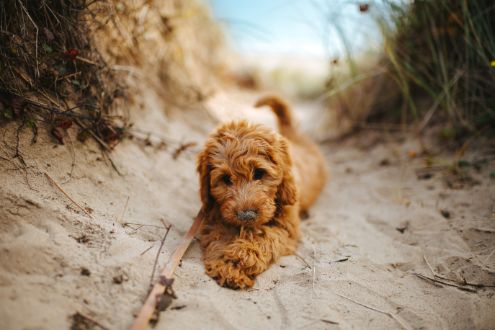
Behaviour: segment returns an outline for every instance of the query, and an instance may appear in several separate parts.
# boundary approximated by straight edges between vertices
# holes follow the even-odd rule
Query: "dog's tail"
[[[269,106],[275,114],[276,114],[280,131],[291,130],[293,129],[292,120],[292,116],[289,105],[283,99],[278,96],[273,95],[269,95],[259,99],[256,103],[255,107]]]

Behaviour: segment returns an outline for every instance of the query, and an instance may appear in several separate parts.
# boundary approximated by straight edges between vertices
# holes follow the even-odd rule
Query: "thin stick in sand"
[[[136,226],[140,227],[138,229],[143,227],[147,227],[162,228],[162,226],[155,225],[149,224],[136,223],[130,222],[126,222],[122,224],[125,228],[125,226],[131,227],[132,226]],[[130,228],[133,229],[135,228]]]
[[[456,281],[440,275],[435,271],[429,262],[425,255],[423,255],[423,258],[431,272],[434,278],[431,278],[422,274],[414,273],[418,277],[429,280],[435,283],[445,284],[446,285],[456,287],[466,291],[470,291],[469,287],[466,290],[466,286],[471,286],[477,288],[491,288],[495,287],[494,285],[488,285],[475,283],[471,283],[464,280],[464,282],[460,283]],[[438,279],[446,280],[449,283],[445,283],[444,281],[439,281]]]
[[[430,281],[434,283],[438,283],[449,286],[458,288],[458,289],[469,292],[477,292],[476,289],[472,289],[472,288],[461,285],[455,284],[429,277],[425,275],[417,273],[413,273],[413,275],[417,276],[417,277],[427,281]]]
[[[437,273],[436,273],[431,265],[425,255],[423,255],[423,258],[431,272],[433,276],[437,276]]]
[[[158,250],[155,258],[151,274],[150,279],[149,286],[151,287],[155,273],[156,267],[158,262],[159,256],[163,247],[165,241],[167,237],[171,227],[171,225],[165,226],[165,223],[164,225],[166,231],[162,239]]]
[[[127,196],[126,203],[125,201],[124,207],[122,211],[120,216],[117,221],[118,223],[122,223],[123,218],[127,209],[129,200],[130,198],[130,196]]]
[[[312,268],[310,264],[305,260],[303,256],[302,256],[296,252],[294,252],[294,256],[304,263],[306,267],[310,268],[310,269]]]
[[[189,246],[201,224],[204,217],[203,210],[200,210],[193,223],[184,237],[170,258],[167,264],[161,273],[160,280],[156,282],[148,296],[133,324],[130,330],[143,330],[147,328],[150,321],[150,319],[155,312],[165,292],[170,286],[166,283],[171,283],[176,269],[179,264],[181,259]]]
[[[147,248],[147,249],[140,253],[140,256],[142,256],[147,252],[153,248],[153,245],[151,245],[151,246]]]
[[[382,310],[365,304],[343,295],[337,293],[333,293],[340,297],[352,302],[356,304],[366,308],[380,313],[388,316],[395,320],[402,328],[407,329],[411,329],[411,327],[407,326],[399,317],[399,316],[393,313],[385,311]]]
[[[50,182],[61,192],[75,205],[86,214],[89,218],[93,219],[92,215],[84,208],[79,204],[64,191],[58,183],[45,172],[44,173],[45,175]]]

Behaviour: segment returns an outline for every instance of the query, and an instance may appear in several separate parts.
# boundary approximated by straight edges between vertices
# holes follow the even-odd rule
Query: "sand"
[[[418,329],[495,329],[495,185],[489,174],[495,166],[493,146],[471,144],[463,158],[472,161],[486,159],[477,169],[472,166],[465,169],[468,176],[448,176],[444,170],[418,177],[416,170],[425,166],[420,140],[412,136],[365,131],[345,139],[321,144],[333,176],[302,226],[302,238],[295,256],[285,256],[259,277],[254,287],[246,292],[222,288],[205,275],[197,241],[192,244],[176,273],[175,290],[179,298],[161,316],[156,329],[324,329],[335,328]],[[158,269],[163,266],[200,207],[194,158],[208,131],[220,120],[231,117],[247,116],[274,126],[274,119],[265,111],[252,109],[253,95],[219,93],[205,105],[209,112],[202,109],[183,110],[170,108],[152,90],[142,89],[141,94],[142,107],[132,112],[135,132],[150,132],[151,146],[137,139],[123,141],[110,156],[123,175],[118,175],[92,141],[81,145],[72,133],[65,146],[57,146],[42,130],[35,145],[30,145],[30,132],[21,133],[20,149],[27,166],[23,168],[18,159],[13,159],[16,127],[12,124],[1,128],[0,157],[0,319],[1,329],[68,329],[72,327],[128,329],[146,296],[154,260],[164,233],[163,222],[173,225],[159,258]],[[91,218],[82,212],[47,179],[45,173],[55,180],[71,198],[90,212]],[[315,136],[322,138],[306,121],[305,106],[297,106],[303,129],[310,129]],[[455,157],[441,152],[435,159],[444,164],[453,164]],[[189,142],[199,143],[179,154],[175,152],[180,145]],[[422,276],[434,278],[433,271],[447,285],[430,281]],[[165,138],[165,146],[159,146],[159,137]],[[475,287],[464,282],[492,287]]]

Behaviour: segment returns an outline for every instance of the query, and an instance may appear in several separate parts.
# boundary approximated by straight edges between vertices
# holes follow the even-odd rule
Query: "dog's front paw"
[[[251,276],[255,276],[261,273],[267,269],[268,265],[265,261],[260,250],[249,246],[245,244],[234,244],[224,251],[224,258],[229,261],[236,264],[247,274]]]
[[[205,261],[205,269],[207,274],[218,282],[219,285],[228,287],[234,289],[244,289],[252,287],[254,284],[254,279],[247,275],[239,265],[233,262],[225,260],[215,260],[211,261]]]

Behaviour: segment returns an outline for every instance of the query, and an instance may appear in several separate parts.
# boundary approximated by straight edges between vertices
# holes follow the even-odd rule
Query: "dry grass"
[[[213,91],[215,76],[222,68],[221,51],[223,39],[207,8],[197,1],[164,1],[127,0],[123,1],[105,0],[47,0],[42,2],[23,0],[8,0],[0,3],[0,123],[16,120],[20,123],[19,130],[28,127],[32,127],[34,143],[40,125],[46,126],[55,142],[62,144],[67,137],[66,130],[77,128],[80,141],[91,138],[97,141],[104,150],[111,150],[126,134],[134,95],[144,88],[151,88],[170,103],[186,107],[202,101]]]
[[[370,121],[384,121],[406,125],[415,124],[420,131],[429,125],[436,124],[442,125],[444,137],[451,138],[482,132],[492,131],[495,126],[495,72],[493,58],[495,51],[495,22],[492,18],[495,11],[495,7],[491,1],[438,0],[440,1],[415,1],[408,5],[400,4],[394,1],[386,1],[386,13],[380,13],[376,6],[370,3],[368,15],[375,15],[384,41],[383,51],[375,66],[357,70],[345,79],[339,81],[345,88],[331,85],[327,93],[332,108],[337,108],[344,118],[353,120],[355,127]]]
[[[147,80],[153,82],[153,87],[163,92],[163,96],[169,101],[184,106],[200,102],[209,96],[214,88],[216,75],[223,70],[224,61],[221,55],[223,47],[223,37],[219,28],[212,18],[209,9],[203,4],[197,1],[149,1],[145,0],[123,1],[109,1],[96,3],[92,6],[96,22],[104,21],[104,24],[93,24],[91,33],[96,47],[112,66],[135,75],[145,75]]]
[[[60,143],[64,144],[64,130],[77,125],[79,129],[79,137],[82,141],[91,133],[109,146],[120,140],[126,121],[123,117],[118,124],[110,114],[111,106],[116,98],[123,96],[123,88],[103,59],[93,46],[89,37],[88,22],[83,18],[91,1],[85,0],[68,1],[52,0],[42,2],[22,0],[7,0],[0,3],[0,121],[9,121],[17,118],[21,123],[20,129],[27,126],[33,130],[33,143],[36,136],[39,123],[44,122],[49,128],[54,139]]]

